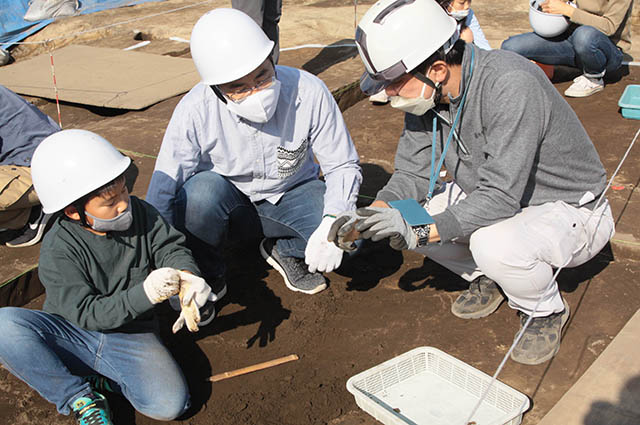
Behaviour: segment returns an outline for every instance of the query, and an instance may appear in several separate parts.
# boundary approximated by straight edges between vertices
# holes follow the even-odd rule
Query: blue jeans
[[[502,43],[501,49],[515,52],[531,60],[550,65],[564,65],[582,69],[586,76],[594,78],[601,78],[607,72],[613,72],[621,66],[623,55],[621,50],[613,44],[607,36],[593,27],[584,25],[577,27],[574,31],[565,33],[557,37],[548,39],[531,32],[510,37]]]
[[[176,227],[213,247],[219,252],[227,238],[234,240],[249,240],[261,236],[277,239],[277,251],[283,256],[303,258],[308,239],[321,222],[324,204],[325,183],[320,180],[310,180],[302,183],[287,191],[275,205],[265,200],[254,203],[224,177],[212,171],[203,171],[189,178],[178,192],[176,200]],[[211,261],[221,261],[218,257]],[[220,270],[225,268],[220,264]]]
[[[10,372],[33,388],[44,398],[55,405],[61,414],[69,414],[72,410],[70,405],[75,400],[90,393],[91,388],[83,376],[99,374],[107,377],[116,383],[116,389],[126,397],[136,410],[149,417],[159,420],[171,420],[181,415],[189,406],[189,394],[186,381],[179,367],[168,350],[154,333],[104,333],[82,329],[62,318],[42,311],[11,307],[0,308],[0,361]]]

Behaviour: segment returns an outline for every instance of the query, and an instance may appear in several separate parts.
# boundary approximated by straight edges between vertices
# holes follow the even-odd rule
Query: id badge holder
[[[389,201],[388,205],[393,208],[399,210],[402,216],[411,227],[427,225],[435,222],[430,214],[414,199],[406,199],[404,200]]]

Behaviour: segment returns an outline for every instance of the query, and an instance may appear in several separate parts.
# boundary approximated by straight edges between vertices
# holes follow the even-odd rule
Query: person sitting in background
[[[562,65],[580,68],[583,72],[564,93],[567,97],[587,97],[604,89],[604,75],[618,70],[622,66],[623,52],[628,52],[631,47],[631,24],[630,20],[633,4],[633,0],[577,0],[573,3],[568,3],[562,0],[547,0],[540,4],[542,13],[559,14],[566,16],[572,24],[567,31],[556,37],[545,38],[533,32],[512,36],[503,42],[501,48],[518,53],[527,58],[545,65]]]
[[[31,159],[36,148],[43,139],[60,130],[59,126],[47,115],[4,86],[0,85],[0,238],[9,248],[32,246],[39,242],[44,232],[49,216],[43,213],[38,197],[33,188],[30,169]]]
[[[447,13],[457,21],[458,29],[460,33],[460,38],[468,43],[472,43],[485,50],[492,50],[481,28],[478,20],[473,10],[470,8],[471,0],[439,0],[439,3]]]

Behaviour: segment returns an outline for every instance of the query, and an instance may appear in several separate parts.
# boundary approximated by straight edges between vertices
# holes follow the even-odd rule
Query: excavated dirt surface
[[[431,261],[410,252],[398,253],[381,243],[366,245],[359,255],[344,262],[339,271],[328,274],[329,288],[313,297],[288,291],[279,275],[261,259],[256,241],[231,245],[227,250],[229,291],[214,322],[195,335],[184,331],[171,336],[169,328],[176,315],[163,306],[159,309],[166,342],[185,372],[192,392],[192,410],[175,423],[198,425],[221,424],[282,425],[323,424],[377,424],[374,419],[359,409],[345,385],[349,377],[418,346],[434,346],[491,375],[495,371],[509,347],[519,324],[518,315],[505,304],[486,319],[464,321],[450,314],[450,305],[464,287],[464,281]],[[508,361],[499,379],[529,396],[533,405],[522,421],[527,425],[535,425],[594,361],[640,305],[637,281],[640,239],[638,194],[640,147],[634,148],[619,174],[609,195],[619,231],[608,247],[586,265],[560,273],[559,284],[573,311],[559,353],[552,361],[538,366],[524,366]],[[166,123],[179,98],[173,98],[138,112],[103,111],[65,104],[61,108],[68,127],[98,130],[120,147],[129,148],[135,161],[133,194],[144,196]],[[343,112],[361,157],[364,174],[360,203],[366,205],[393,172],[393,157],[402,126],[402,114],[386,106],[373,106],[365,99]],[[623,119],[616,104],[626,84],[639,84],[640,72],[637,68],[612,78],[604,91],[589,98],[569,100],[596,145],[610,176],[639,126],[637,121]],[[22,425],[41,424],[74,424],[73,418],[59,415],[53,406],[6,370],[0,368],[0,424]],[[294,353],[300,357],[298,361],[212,384],[205,381],[211,375]],[[118,396],[110,396],[116,425],[161,423],[137,414],[127,401]],[[290,53],[282,55],[281,63],[303,66],[310,58]],[[44,111],[55,117],[55,104],[42,100],[35,101]],[[41,308],[43,295],[27,305],[31,308]],[[556,82],[558,90],[565,90],[569,82]]]

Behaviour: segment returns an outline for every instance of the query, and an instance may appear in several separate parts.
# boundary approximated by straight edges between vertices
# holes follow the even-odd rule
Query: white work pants
[[[587,208],[577,208],[560,201],[556,201],[537,206],[525,207],[512,217],[475,231],[471,236],[440,244],[432,244],[414,249],[469,281],[484,275],[496,281],[507,297],[510,307],[531,314],[540,298],[541,302],[534,317],[541,317],[562,311],[564,307],[556,282],[551,282],[554,268],[578,266],[593,258],[614,235],[614,222],[608,202],[604,201],[593,213]],[[454,183],[447,183],[442,191],[433,197],[426,208],[431,215],[435,215],[464,198],[466,194]]]

